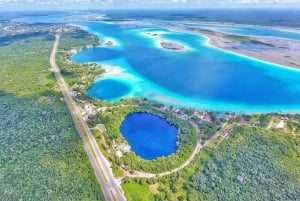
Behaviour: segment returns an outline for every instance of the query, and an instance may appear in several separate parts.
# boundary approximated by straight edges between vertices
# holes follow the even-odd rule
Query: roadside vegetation
[[[0,200],[104,200],[100,187],[93,172],[79,136],[76,131],[67,108],[61,99],[61,94],[56,90],[54,77],[50,71],[49,59],[54,40],[51,29],[56,30],[57,26],[46,25],[49,31],[35,34],[36,30],[33,25],[27,25],[31,28],[25,29],[27,34],[14,37],[5,32],[0,34],[8,40],[0,46],[0,152]],[[24,23],[20,29],[24,30]],[[30,35],[30,29],[34,32]]]
[[[236,128],[232,133],[229,138],[222,142],[218,147],[206,148],[202,150],[200,155],[190,166],[175,174],[157,179],[130,179],[123,183],[124,189],[130,189],[132,185],[138,188],[134,192],[126,191],[127,195],[132,200],[138,200],[144,195],[148,195],[148,200],[189,200],[193,201],[202,200],[258,200],[291,200],[295,201],[299,199],[300,195],[300,178],[299,174],[300,170],[300,138],[289,135],[283,135],[277,132],[269,131],[262,129],[243,126]],[[147,185],[148,191],[144,190]]]
[[[114,107],[110,108],[102,112],[97,113],[95,116],[91,117],[90,123],[91,127],[95,127],[98,123],[105,125],[106,131],[104,134],[105,143],[101,143],[102,145],[106,144],[108,146],[103,146],[103,150],[108,150],[112,153],[115,153],[116,150],[111,148],[118,145],[127,143],[120,132],[120,126],[123,121],[127,115],[133,112],[148,112],[159,116],[165,119],[170,123],[177,127],[178,129],[177,151],[173,154],[169,156],[165,157],[160,157],[156,159],[152,160],[145,160],[138,156],[133,152],[127,152],[121,157],[116,156],[116,154],[109,154],[109,158],[112,163],[122,167],[129,172],[134,170],[147,172],[152,173],[159,173],[171,170],[179,166],[187,160],[194,150],[196,145],[197,139],[197,134],[195,128],[190,124],[184,120],[174,116],[170,113],[156,109],[152,107],[145,107],[144,102],[140,101],[141,102],[135,101],[140,106]],[[146,103],[150,106],[152,104]]]
[[[74,94],[72,94],[78,98],[75,100],[84,100],[88,101],[89,99],[86,95],[86,91],[93,83],[97,76],[101,75],[105,70],[100,66],[94,63],[90,63],[86,64],[71,62],[71,56],[75,53],[81,50],[81,49],[99,45],[99,40],[96,36],[88,34],[88,33],[78,28],[70,27],[67,29],[63,30],[59,45],[59,49],[56,56],[57,65],[60,67],[61,73],[65,80],[69,85]]]
[[[300,197],[300,181],[299,174],[300,170],[299,125],[300,120],[298,115],[267,114],[259,115],[240,115],[227,113],[223,114],[180,108],[167,107],[159,104],[151,103],[146,100],[136,99],[123,99],[116,103],[110,103],[99,100],[91,99],[85,95],[85,91],[89,88],[95,78],[102,73],[101,67],[94,64],[77,64],[69,61],[71,55],[68,50],[60,55],[62,69],[69,71],[65,75],[66,79],[75,92],[74,98],[82,108],[83,113],[96,138],[101,149],[107,158],[112,162],[112,166],[115,176],[122,178],[122,186],[128,200],[140,201],[145,200],[186,200],[190,201],[207,200],[296,200]],[[121,158],[116,156],[117,147],[126,143],[119,130],[121,123],[128,114],[138,111],[147,111],[159,115],[182,130],[179,134],[179,148],[177,154],[151,161],[142,160],[132,152],[124,152]],[[205,146],[189,165],[184,169],[169,175],[157,178],[132,178],[126,177],[127,172],[134,173],[135,170],[140,171],[156,173],[167,171],[182,164],[191,154],[198,138]],[[62,40],[68,40],[71,48],[76,48],[76,37],[69,37],[77,33],[63,34]],[[200,128],[200,136],[197,136],[193,124]],[[95,71],[89,70],[92,66],[100,71],[98,75]],[[86,82],[84,77],[90,77]],[[84,43],[78,46],[89,45]]]
[[[195,174],[190,179],[188,190],[188,195],[194,199],[198,197],[199,200],[297,200],[300,196],[300,178],[299,174],[300,170],[300,160],[299,156],[300,150],[300,139],[289,135],[284,135],[255,128],[243,127],[238,127],[231,135],[229,139],[225,141],[218,147],[214,150],[206,150],[208,158],[202,162],[202,166],[197,169]]]
[[[115,104],[108,103],[103,101],[93,100],[86,96],[86,91],[92,84],[97,76],[101,75],[104,71],[101,67],[96,64],[83,64],[71,62],[71,58],[73,51],[68,51],[66,47],[72,50],[78,50],[84,47],[98,45],[98,41],[92,36],[81,31],[62,33],[61,42],[60,54],[58,56],[59,61],[58,63],[66,80],[72,89],[76,100],[83,109],[87,105],[91,105],[95,108],[100,108],[100,111],[96,112],[88,117],[88,123],[91,128],[95,128],[98,125],[105,125],[105,132],[101,133],[101,131],[94,129],[93,132],[102,150],[113,165],[113,169],[117,175],[120,170],[118,166],[123,168],[128,171],[136,170],[155,173],[159,173],[174,169],[184,162],[191,154],[196,146],[197,136],[195,128],[184,120],[175,117],[170,113],[153,109],[152,105],[146,101],[137,99],[131,100],[122,100]],[[166,157],[162,157],[155,160],[144,160],[132,152],[127,152],[121,157],[116,156],[116,147],[127,143],[120,132],[120,125],[127,115],[133,112],[140,112],[147,111],[162,117],[179,128],[178,141],[178,149],[176,153]],[[121,172],[119,175],[122,176]]]

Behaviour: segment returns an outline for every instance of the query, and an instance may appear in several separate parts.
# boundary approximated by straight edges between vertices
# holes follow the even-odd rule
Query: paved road
[[[86,123],[83,119],[80,113],[79,109],[77,105],[73,99],[70,94],[69,88],[64,80],[56,63],[55,58],[58,47],[59,42],[61,33],[58,31],[51,55],[50,60],[51,67],[60,89],[63,95],[65,101],[69,109],[78,132],[79,133],[93,168],[106,200],[109,201],[125,201],[126,199],[120,186],[117,181],[114,177],[109,163],[105,158],[101,152],[95,139]]]

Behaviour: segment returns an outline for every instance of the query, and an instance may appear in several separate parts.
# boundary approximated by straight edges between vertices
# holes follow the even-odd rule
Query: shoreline
[[[152,93],[144,94],[139,90],[134,89],[131,93],[128,94],[127,98],[144,97],[154,102],[160,103],[166,105],[172,105],[175,107],[192,107],[196,108],[200,110],[232,112],[247,114],[277,113],[286,113],[290,114],[297,113],[300,111],[297,107],[282,107],[274,105],[266,107],[259,105],[253,106],[249,106],[242,104],[230,103],[224,108],[223,104],[217,101],[213,101],[198,99],[182,97],[180,94],[176,94],[170,91],[156,86],[156,84],[144,78],[144,81],[150,83],[149,88]],[[96,81],[102,79],[107,79],[112,78],[124,80],[124,78],[128,79],[126,71],[126,66],[125,69],[122,62],[121,66],[119,62],[115,63],[111,63],[101,62],[103,64],[96,63],[104,67],[105,71]],[[205,45],[207,45],[227,51],[240,56],[245,56],[245,55],[228,50],[224,48],[218,47],[217,44],[211,44],[211,38],[202,33],[196,32],[202,35],[202,37],[206,38]],[[297,69],[286,66],[277,65],[272,62],[272,64],[276,65],[280,68],[284,68],[292,70],[299,70]],[[130,80],[134,82],[141,80],[134,76]],[[218,37],[217,36],[214,42],[218,42]],[[269,61],[259,60],[261,62],[267,62]],[[256,59],[258,58],[253,57],[249,57],[252,59]],[[156,93],[158,88],[160,93]],[[184,29],[180,31],[189,31]],[[213,109],[211,106],[215,105]],[[91,34],[94,34],[89,31]]]
[[[236,53],[240,55],[249,57],[266,62],[294,69],[300,70],[300,58],[292,50],[288,49],[284,49],[282,50],[278,49],[274,50],[271,47],[270,50],[253,50],[245,48],[237,48],[239,42],[235,42],[228,40],[221,36],[218,36],[205,33],[200,33],[208,39],[207,44],[214,47],[222,49],[227,51]],[[300,42],[293,41],[285,39],[281,39],[256,37],[251,37],[251,39],[255,39],[260,42],[273,45],[274,44],[269,41],[285,42],[289,44],[290,43],[296,43],[300,50]],[[277,43],[274,48],[278,47],[278,43]]]
[[[282,38],[272,37],[268,37],[252,36],[229,34],[225,33],[216,31],[209,30],[204,28],[190,28],[183,25],[173,25],[167,26],[170,30],[177,31],[182,31],[195,34],[199,34],[207,39],[206,45],[236,54],[240,56],[244,56],[248,57],[252,59],[256,59],[262,62],[266,62],[277,65],[287,68],[296,70],[300,70],[300,59],[299,55],[300,49],[300,41]],[[259,47],[259,45],[266,46],[263,48]],[[240,36],[243,39],[239,39]],[[256,46],[257,49],[255,49],[255,44]]]

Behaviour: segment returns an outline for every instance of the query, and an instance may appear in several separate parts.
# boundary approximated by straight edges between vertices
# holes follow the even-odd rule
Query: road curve
[[[144,172],[140,171],[134,171],[130,172],[123,170],[126,174],[125,178],[126,177],[135,178],[157,178],[166,176],[177,172],[183,169],[189,165],[196,157],[200,152],[202,148],[203,148],[201,139],[198,139],[197,142],[196,146],[193,152],[189,158],[182,164],[180,166],[169,171],[164,172],[155,174],[153,173]],[[195,128],[198,138],[200,135],[200,130],[198,126],[194,123],[190,121],[188,122]],[[177,116],[175,117],[179,118],[181,117]],[[159,110],[161,109],[155,108]]]
[[[96,176],[106,200],[109,201],[127,201],[122,190],[116,179],[114,177],[109,162],[105,158],[99,148],[97,143],[85,121],[83,119],[80,113],[79,109],[77,105],[73,99],[70,94],[69,88],[64,80],[56,63],[55,58],[59,43],[60,39],[61,31],[57,31],[56,37],[50,58],[50,64],[54,75],[57,81],[58,86],[62,93],[64,99],[70,112],[76,128],[81,138],[83,143],[89,159],[94,170]]]
[[[197,142],[196,146],[193,152],[189,158],[182,164],[178,167],[166,172],[158,173],[157,174],[139,171],[134,171],[130,172],[123,169],[123,170],[126,174],[127,175],[123,178],[127,177],[134,178],[157,178],[169,175],[177,172],[183,169],[189,165],[193,161],[200,152],[202,148],[206,147],[209,143],[218,137],[222,134],[222,128],[221,130],[216,132],[210,139],[206,140],[206,141],[202,146],[202,142],[201,139],[198,139]],[[200,136],[200,130],[198,126],[198,125],[191,121],[187,121],[195,128],[198,137]],[[228,125],[226,123],[221,127],[223,128]],[[180,116],[176,115],[174,115],[178,118],[179,118],[183,119]],[[160,108],[156,108],[157,110],[162,111]],[[123,179],[122,177],[121,181]]]

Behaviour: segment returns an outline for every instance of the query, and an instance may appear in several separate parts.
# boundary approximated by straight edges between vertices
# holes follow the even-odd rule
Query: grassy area
[[[55,82],[52,74],[48,69],[50,68],[49,61],[50,54],[54,40],[53,36],[45,33],[45,35],[31,36],[24,38],[12,38],[7,45],[0,47],[0,150],[0,200],[104,200],[103,196],[80,139],[75,129],[70,115],[64,103],[60,99],[61,95],[55,88]]]
[[[151,192],[149,184],[141,184],[134,182],[127,182],[129,183],[124,183],[123,182],[122,187],[125,192],[126,198],[131,201],[154,201],[154,197]]]

